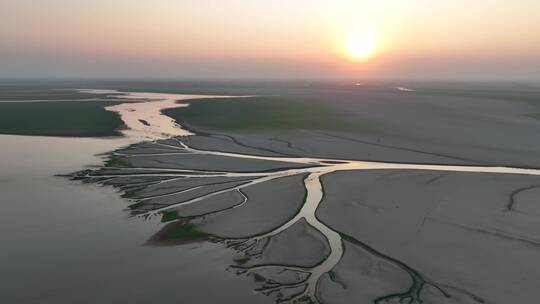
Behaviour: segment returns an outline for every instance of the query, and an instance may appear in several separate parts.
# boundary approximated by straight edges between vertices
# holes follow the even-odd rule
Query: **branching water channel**
[[[330,227],[317,218],[316,212],[325,195],[320,178],[327,174],[353,170],[426,170],[437,171],[540,175],[540,170],[519,168],[497,167],[406,164],[318,158],[270,156],[266,154],[228,152],[224,149],[200,148],[190,144],[191,135],[177,131],[166,138],[170,126],[159,125],[172,120],[159,117],[161,108],[175,106],[174,100],[182,99],[177,95],[149,95],[138,93],[130,98],[158,98],[155,109],[149,105],[155,102],[133,103],[111,109],[120,111],[124,119],[130,127],[142,118],[146,122],[137,128],[150,134],[160,134],[160,138],[135,144],[111,153],[109,159],[103,167],[86,170],[73,174],[74,179],[118,187],[133,204],[129,207],[132,215],[142,217],[161,216],[167,226],[150,241],[157,243],[209,240],[222,243],[238,251],[242,256],[230,267],[237,273],[251,276],[260,282],[259,292],[275,296],[277,302],[292,303],[322,303],[319,285],[323,277],[327,276],[338,283],[332,272],[344,256],[344,243],[355,247],[366,254],[390,264],[404,272],[411,280],[408,288],[373,298],[373,303],[424,303],[423,294],[427,288],[449,303],[455,297],[467,303],[485,303],[482,298],[466,290],[441,284],[410,266],[351,236]],[[299,229],[312,237],[306,242],[321,250],[308,253],[314,255],[311,259],[282,261],[274,257],[281,238],[291,242],[291,231]],[[246,219],[254,208],[265,209],[263,216],[275,218],[258,223],[258,218]],[[137,107],[152,108],[152,115],[139,118]],[[246,231],[245,226],[237,227],[233,220],[240,218],[253,228]],[[280,205],[274,205],[274,200],[291,200]],[[279,198],[288,189],[295,192]],[[228,145],[235,144],[222,139]],[[292,189],[300,185],[304,189]]]

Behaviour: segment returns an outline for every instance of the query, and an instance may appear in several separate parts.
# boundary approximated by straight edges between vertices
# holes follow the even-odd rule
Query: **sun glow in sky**
[[[246,0],[211,1],[189,0],[176,1],[170,0],[53,0],[43,1],[21,0],[0,0],[0,77],[73,77],[248,78],[326,78],[355,79],[405,78],[409,79],[505,77],[509,78],[540,79],[540,0],[499,1],[495,0],[297,0],[250,1]]]
[[[363,33],[351,33],[348,37],[346,44],[346,50],[349,56],[350,57],[355,60],[367,60],[370,56],[374,54],[376,46],[375,41],[373,34]]]

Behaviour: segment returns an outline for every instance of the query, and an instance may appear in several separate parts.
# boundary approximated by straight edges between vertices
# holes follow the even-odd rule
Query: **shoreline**
[[[105,107],[106,111],[117,112],[127,129],[120,131],[124,136],[129,137],[136,138],[142,141],[149,140],[165,139],[171,137],[193,135],[189,131],[183,128],[172,118],[162,113],[162,110],[188,106],[188,103],[182,103],[179,101],[207,98],[230,98],[239,96],[203,95],[173,94],[163,93],[135,92],[125,92],[113,90],[99,90],[85,89],[80,92],[100,94],[115,94],[121,99],[139,101],[130,103],[122,103],[115,105]]]

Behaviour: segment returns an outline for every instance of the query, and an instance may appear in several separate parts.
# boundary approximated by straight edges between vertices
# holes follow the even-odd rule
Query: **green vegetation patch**
[[[209,237],[210,235],[206,233],[197,230],[195,225],[191,224],[187,223],[189,224],[185,224],[177,226],[168,236],[169,239],[174,239],[195,238],[200,238]]]
[[[63,101],[59,102],[8,102],[0,103],[0,133],[8,134],[31,135],[64,136],[91,137],[119,135],[117,129],[123,125],[122,121],[117,114],[103,109],[112,103],[90,101]]]
[[[179,213],[178,215],[177,211],[165,211],[163,212],[162,213],[161,222],[169,222],[174,221],[180,218]]]
[[[242,131],[279,130],[298,129],[349,131],[360,131],[369,128],[367,124],[351,117],[345,113],[340,112],[329,104],[316,99],[311,99],[296,97],[269,96],[269,97],[234,98],[220,99],[201,99],[190,102],[190,106],[163,110],[165,114],[184,124],[190,125],[194,127],[209,130]]]

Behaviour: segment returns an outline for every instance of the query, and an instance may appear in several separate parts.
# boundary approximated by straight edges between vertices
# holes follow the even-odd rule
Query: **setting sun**
[[[540,0],[215,0],[0,0],[0,295],[1,303],[83,303],[116,304],[120,298],[126,303],[315,304],[367,303],[372,304],[483,304],[540,303],[540,140]]]
[[[359,60],[363,60],[367,58],[372,55],[375,49],[375,42],[373,36],[368,34],[361,34],[353,33],[355,34],[350,34],[347,40],[346,45],[346,49],[347,53],[352,59]]]

